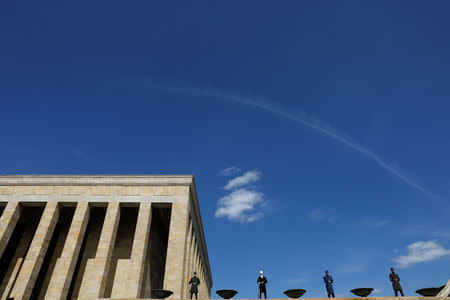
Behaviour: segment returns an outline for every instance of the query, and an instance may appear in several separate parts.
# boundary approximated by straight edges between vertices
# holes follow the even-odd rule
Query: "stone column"
[[[183,294],[184,284],[183,276],[184,272],[184,266],[187,228],[188,216],[188,210],[187,203],[178,202],[176,203],[172,203],[172,207],[170,224],[168,245],[164,281],[164,289],[174,291],[170,298],[175,299],[181,299]]]
[[[56,202],[48,202],[46,206],[36,231],[16,282],[10,295],[16,299],[29,299],[44,258],[57,222],[59,214],[58,203]]]
[[[1,257],[6,247],[14,229],[19,219],[20,215],[20,207],[19,202],[8,202],[6,206],[0,219],[0,257]]]
[[[206,274],[207,274],[205,270],[204,278],[205,276],[205,292],[206,298],[208,298],[209,300],[210,296],[210,292],[208,288],[209,280]]]
[[[200,279],[202,282],[200,292],[203,300],[205,297],[205,276],[203,276],[203,265],[201,259],[200,260]]]
[[[183,297],[184,299],[188,299],[189,289],[189,281],[191,276],[189,268],[190,261],[191,255],[190,256],[191,248],[190,249],[191,242],[192,226],[192,222],[189,222],[189,226],[187,238],[186,243],[185,265],[185,275],[184,273],[185,287],[183,293]]]
[[[199,291],[200,294],[201,292],[201,288],[203,287],[204,283],[202,276],[201,263],[201,259],[200,248],[198,248],[198,254],[197,252],[198,257],[198,261],[197,266],[198,264],[197,268],[198,276],[199,277],[201,281],[201,285]]]
[[[205,294],[205,298],[209,298],[208,295],[207,281],[206,270],[204,267],[203,273],[204,281],[205,281],[204,288]]]
[[[190,280],[190,277],[192,277],[192,270],[191,272],[193,256],[192,252],[193,246],[192,248],[193,239],[192,234],[193,229],[191,226],[190,231],[189,243],[187,244],[189,256],[189,261],[187,271],[187,273]]]
[[[207,281],[207,285],[206,283],[205,285],[207,295],[207,299],[208,297],[210,300],[211,296],[210,283],[210,279],[208,275],[207,275],[205,280]],[[207,274],[209,274],[208,272]]]
[[[200,276],[199,269],[199,255],[197,243],[194,244],[195,250],[195,258],[194,271],[197,272],[197,273],[198,278]]]
[[[196,246],[195,239],[195,235],[194,230],[196,230],[192,227],[190,249],[189,270],[188,268],[189,275],[189,279],[193,276],[193,272],[196,271],[196,266],[195,268],[196,261],[196,257],[195,244]],[[190,297],[190,293],[189,292],[190,287],[189,284],[186,290],[188,298]]]
[[[201,267],[202,281],[203,283],[202,288],[203,298],[206,298],[206,283],[204,269],[204,265],[202,261]]]
[[[86,268],[84,276],[80,287],[79,298],[82,299],[93,299],[102,298],[106,287],[107,278],[116,236],[120,217],[120,202],[110,202],[108,205],[96,253],[95,259],[89,259]]]
[[[24,231],[13,257],[10,265],[5,274],[4,279],[0,287],[0,294],[3,290],[3,293],[0,299],[4,300],[9,297],[9,293],[12,289],[16,281],[19,272],[20,272],[22,264],[25,259],[26,254],[29,247],[33,238],[34,230],[33,226],[27,226]]]
[[[61,256],[57,261],[53,272],[45,298],[48,299],[66,299],[79,253],[82,244],[89,218],[89,202],[78,202],[64,246]]]
[[[150,231],[151,219],[151,202],[142,202],[140,204],[138,217],[136,227],[132,249],[130,265],[128,272],[127,283],[126,289],[129,298],[139,298],[143,287],[144,267],[147,251]]]
[[[192,244],[192,257],[191,274],[193,274],[193,272],[197,272],[197,250],[196,241],[195,232],[194,234]]]

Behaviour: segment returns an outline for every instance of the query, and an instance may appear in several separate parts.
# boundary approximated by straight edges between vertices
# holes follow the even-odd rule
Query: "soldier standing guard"
[[[392,286],[396,297],[398,296],[398,292],[399,290],[403,298],[404,296],[401,285],[400,284],[400,279],[399,275],[394,272],[394,268],[391,268],[391,273],[389,276],[390,281],[392,282]]]
[[[328,270],[326,270],[325,273],[326,274],[323,278],[324,281],[326,285],[327,295],[328,293],[328,298],[335,298],[335,296],[333,286],[333,279],[329,274]]]
[[[198,299],[198,285],[200,285],[200,279],[196,276],[197,274],[197,272],[193,272],[194,276],[190,279],[189,284],[191,284],[190,293],[190,299],[192,299],[193,294],[195,294],[195,298]]]
[[[260,274],[260,276],[258,276],[257,281],[257,282],[259,286],[259,299],[261,299],[261,294],[264,293],[265,297],[266,300],[267,298],[266,285],[268,281],[267,280],[265,276],[263,276],[263,272],[261,269]]]

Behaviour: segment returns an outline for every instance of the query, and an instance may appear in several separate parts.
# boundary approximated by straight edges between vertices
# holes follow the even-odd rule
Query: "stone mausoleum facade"
[[[212,279],[195,184],[193,176],[0,176],[0,299],[75,299],[119,298],[124,299],[151,298],[151,289],[164,289],[173,291],[172,299],[188,298],[188,280],[196,270],[202,283],[199,288],[199,298],[211,298]]]

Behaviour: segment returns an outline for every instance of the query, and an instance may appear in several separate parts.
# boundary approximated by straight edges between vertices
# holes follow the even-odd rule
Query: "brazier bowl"
[[[155,299],[164,299],[173,294],[173,292],[168,290],[159,289],[155,289],[151,291],[151,297]]]
[[[373,288],[359,288],[351,290],[352,293],[358,296],[363,297],[367,297],[373,290]]]
[[[216,293],[221,297],[224,299],[230,299],[235,296],[238,292],[235,290],[228,289],[225,289],[221,290],[217,290]]]
[[[416,289],[416,293],[420,294],[421,296],[428,297],[434,297],[446,286],[440,286],[442,287],[437,287],[425,288],[417,290]]]
[[[289,290],[284,291],[284,294],[291,298],[299,298],[304,295],[304,293],[307,291],[303,289],[291,289]]]

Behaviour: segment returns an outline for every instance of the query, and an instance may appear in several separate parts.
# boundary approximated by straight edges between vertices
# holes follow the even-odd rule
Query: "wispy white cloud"
[[[437,229],[436,229],[434,233],[435,236],[440,237],[447,239],[449,239],[450,237],[450,228],[446,227],[441,227]]]
[[[210,89],[197,89],[186,87],[173,86],[150,83],[150,87],[178,93],[186,93],[236,102],[257,108],[274,114],[302,125],[341,143],[362,154],[373,161],[389,173],[397,177],[410,186],[422,192],[427,195],[439,198],[423,185],[419,183],[409,174],[393,164],[389,162],[368,148],[362,145],[353,139],[334,128],[331,127],[317,118],[310,116],[303,112],[298,112],[294,113],[274,103],[252,98],[229,94]]]
[[[260,219],[265,215],[261,212],[257,212],[257,213],[250,214],[248,215],[244,215],[243,223],[244,222],[250,223]]]
[[[380,219],[372,218],[374,219],[369,219],[365,221],[365,223],[368,227],[375,228],[380,228],[385,226],[391,223],[389,222],[391,221],[384,219]]]
[[[372,294],[376,295],[381,293],[383,291],[381,289],[377,289],[375,288],[372,292]]]
[[[263,213],[256,209],[265,206],[264,195],[253,187],[246,186],[259,180],[262,176],[262,172],[254,170],[252,171],[247,171],[244,175],[236,177],[228,181],[224,188],[229,191],[229,194],[223,197],[218,200],[217,209],[215,213],[215,217],[225,217],[232,221],[247,223],[253,222],[263,217]],[[231,174],[232,172],[236,172],[238,168],[233,166],[222,171],[221,173]]]
[[[450,254],[450,250],[444,248],[444,247],[434,240],[428,241],[419,241],[411,244],[407,246],[407,254],[396,258],[394,260],[401,268],[405,268],[418,263],[429,261],[431,261]]]
[[[409,237],[415,237],[418,239],[426,238],[439,239],[446,239],[446,240],[450,239],[450,227],[439,224],[415,224],[413,225],[405,226],[399,229],[399,233],[404,236]]]
[[[334,211],[328,209],[322,208],[317,208],[307,211],[306,215],[309,220],[317,222],[327,221],[332,223],[336,221],[336,216]]]
[[[422,237],[429,236],[428,234],[432,229],[429,225],[421,224],[413,224],[411,225],[404,226],[404,227],[399,229],[399,234],[400,234],[407,237],[415,237],[418,239]]]
[[[353,250],[355,249],[347,249],[347,255],[342,257],[339,264],[335,269],[334,273],[349,274],[354,274],[361,273],[367,271],[368,266],[372,264],[372,257],[364,252]]]
[[[220,174],[224,176],[229,176],[237,173],[241,171],[241,169],[235,166],[230,166],[232,167],[229,167],[221,171]]]
[[[259,180],[262,174],[261,172],[257,171],[248,171],[243,175],[235,178],[229,181],[224,188],[227,190],[233,189],[238,187],[252,183],[253,183]]]
[[[343,264],[337,267],[336,272],[337,273],[344,273],[348,274],[361,273],[365,271],[366,271],[367,267],[366,263],[357,263],[351,262],[353,263]]]
[[[260,212],[255,212],[255,206],[263,202],[263,194],[259,192],[249,190],[244,188],[235,190],[228,195],[221,198],[218,202],[218,207],[215,213],[215,217],[227,217],[230,221],[247,222],[252,222],[260,219],[264,215]]]

